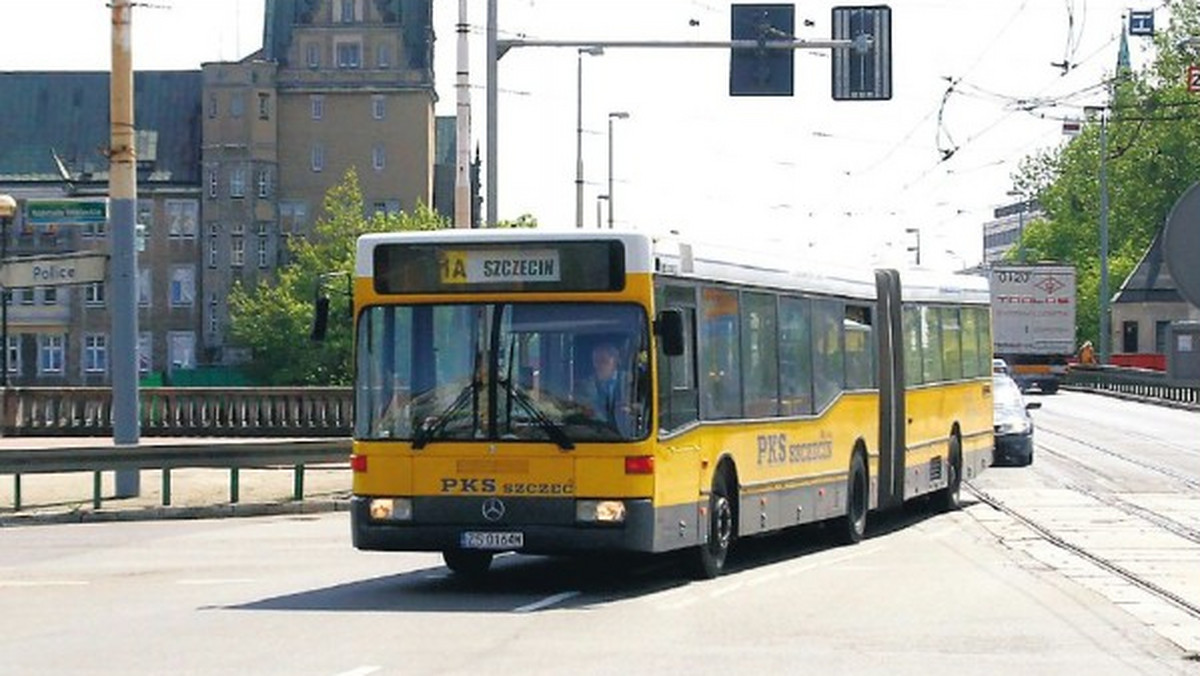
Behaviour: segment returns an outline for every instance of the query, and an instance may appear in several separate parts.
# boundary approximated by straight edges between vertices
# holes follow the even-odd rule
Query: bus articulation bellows
[[[987,283],[983,278],[881,269],[848,270],[777,264],[742,252],[703,249],[638,233],[522,230],[474,230],[375,234],[359,238],[353,291],[355,326],[355,416],[351,521],[354,545],[359,549],[441,551],[449,568],[461,574],[483,574],[496,552],[587,554],[602,551],[662,552],[684,549],[696,576],[718,576],[735,539],[828,519],[847,543],[862,539],[868,514],[929,493],[948,509],[958,507],[961,483],[989,467],[992,459],[991,344]]]

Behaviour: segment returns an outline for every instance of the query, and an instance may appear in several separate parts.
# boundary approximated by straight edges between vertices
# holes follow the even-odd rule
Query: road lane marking
[[[372,665],[368,665],[355,668],[348,671],[338,673],[334,676],[367,676],[380,670],[383,667]]]
[[[251,578],[196,578],[194,579],[181,579],[176,581],[176,584],[197,586],[212,585],[241,584],[257,582]]]
[[[43,580],[39,581],[33,580],[28,580],[24,581],[20,580],[0,580],[0,587],[19,588],[28,588],[48,586],[82,586],[89,585],[90,581],[76,580]]]
[[[515,608],[512,612],[519,613],[526,613],[552,606],[579,595],[580,591],[567,591],[547,597],[539,601]]]

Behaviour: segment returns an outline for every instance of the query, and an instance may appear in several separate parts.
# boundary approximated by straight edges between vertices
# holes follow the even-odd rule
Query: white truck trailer
[[[1035,387],[1047,394],[1055,393],[1068,367],[1068,360],[1075,354],[1076,334],[1076,270],[1070,265],[1040,263],[1036,264],[998,264],[990,270],[993,323],[994,356],[1005,360],[1014,379],[1023,391]]]

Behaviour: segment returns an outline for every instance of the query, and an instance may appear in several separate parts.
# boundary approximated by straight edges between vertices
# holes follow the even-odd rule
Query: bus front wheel
[[[735,537],[735,519],[731,483],[727,471],[720,468],[714,477],[709,499],[708,514],[708,541],[695,548],[693,555],[693,573],[699,579],[711,579],[720,575],[723,570],[729,550]]]
[[[465,577],[477,578],[486,574],[491,564],[493,557],[491,552],[472,551],[457,549],[443,551],[443,558],[446,566],[454,573]]]

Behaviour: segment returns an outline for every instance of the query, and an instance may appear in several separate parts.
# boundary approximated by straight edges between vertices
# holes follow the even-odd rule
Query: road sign
[[[29,224],[57,224],[61,225],[106,223],[108,219],[107,208],[108,204],[106,199],[78,200],[47,200],[29,199],[25,205],[25,222]]]
[[[794,40],[794,6],[790,4],[748,4],[731,6],[731,40],[756,40],[760,46],[753,48],[732,48],[730,66],[730,96],[792,96],[794,89],[794,50],[789,46]],[[770,48],[765,45],[770,42],[788,42],[789,48]]]
[[[1154,36],[1154,10],[1131,10],[1129,16],[1129,23],[1128,34],[1132,36]]]
[[[24,288],[40,286],[59,286],[100,282],[105,280],[108,255],[99,253],[36,256],[7,259],[0,268],[0,286],[7,288]]]
[[[1200,65],[1190,65],[1187,70],[1187,87],[1189,92],[1200,92]]]
[[[1196,263],[1200,258],[1200,182],[1192,185],[1179,199],[1168,216],[1164,231],[1163,250],[1168,269],[1181,295],[1195,306],[1200,308],[1200,267]]]
[[[891,11],[889,6],[872,6],[854,7],[833,7],[832,13],[833,39],[851,40],[858,43],[855,47],[832,50],[832,99],[837,100],[890,100],[892,96],[891,33]]]

